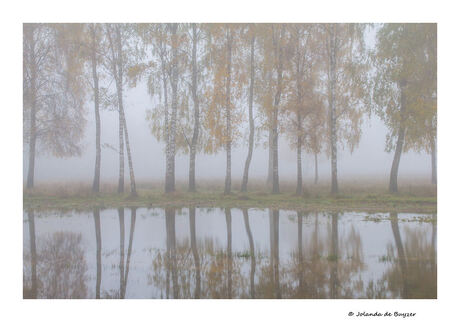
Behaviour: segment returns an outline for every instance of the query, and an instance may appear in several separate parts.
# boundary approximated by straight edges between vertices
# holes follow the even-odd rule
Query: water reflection
[[[255,275],[256,265],[255,250],[253,238],[250,226],[249,220],[248,209],[244,208],[246,209],[241,210],[243,211],[244,222],[245,224],[245,229],[247,234],[250,250],[249,254],[251,259],[250,280],[250,295],[253,300],[255,297]]]
[[[25,257],[24,264],[27,265],[27,258],[30,257],[30,281],[27,277],[28,267],[24,268],[23,294],[24,298],[45,298],[54,299],[83,298],[87,298],[87,265],[84,254],[81,234],[65,231],[59,231],[39,237],[37,240],[35,228],[35,216],[33,210],[28,213],[29,232],[30,248],[28,252],[24,252]]]
[[[189,208],[185,209],[153,209],[120,208],[115,210],[95,210],[87,216],[80,214],[61,216],[38,214],[31,210],[25,214],[24,235],[24,298],[286,298],[436,298],[436,278],[437,274],[436,253],[436,220],[410,221],[406,215],[388,214],[388,220],[368,221],[358,214],[296,213],[282,210],[214,209]],[[127,210],[130,215],[129,219],[124,217]],[[129,236],[125,235],[129,224]]]
[[[96,276],[96,288],[95,292],[96,296],[96,299],[100,299],[101,278],[102,258],[102,250],[101,233],[100,210],[98,209],[94,209],[93,214],[95,226],[96,240],[96,271],[97,269]]]
[[[200,259],[197,246],[196,235],[196,208],[192,207],[189,210],[189,215],[190,237],[190,242],[194,260],[195,272],[194,271],[195,277],[195,285],[194,298],[199,299],[201,295],[201,268]]]
[[[37,254],[36,249],[35,226],[34,211],[30,210],[28,213],[29,230],[30,250],[30,259],[31,275],[31,279],[30,288],[27,287],[26,282],[26,276],[24,276],[24,280],[23,297],[26,298],[37,298]]]

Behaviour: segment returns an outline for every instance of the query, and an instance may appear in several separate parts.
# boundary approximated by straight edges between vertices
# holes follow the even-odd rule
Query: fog
[[[147,111],[157,108],[162,103],[149,95],[145,80],[137,83],[136,87],[125,86],[124,91],[125,112],[136,179],[141,182],[148,181],[164,181],[166,168],[165,142],[157,140],[151,132],[150,123],[146,119]],[[338,178],[344,180],[367,178],[382,180],[388,180],[395,151],[385,152],[385,142],[388,129],[376,115],[363,115],[362,134],[358,145],[352,152],[338,144]],[[38,183],[62,181],[85,182],[90,183],[94,175],[95,147],[95,127],[94,104],[90,99],[85,103],[86,115],[85,135],[82,140],[82,155],[68,158],[58,158],[45,154],[38,148],[35,166],[35,178]],[[102,146],[101,169],[101,182],[117,183],[119,171],[119,156],[117,150],[119,142],[118,125],[118,111],[100,109]],[[224,181],[226,166],[226,156],[224,146],[216,153],[212,154],[196,153],[196,177],[198,182],[204,179],[216,179]],[[431,156],[425,152],[410,151],[403,154],[399,165],[399,178],[429,178],[431,174]],[[281,181],[296,181],[296,148],[289,145],[286,133],[279,133],[279,173]],[[264,131],[255,146],[249,173],[249,179],[266,179],[268,171],[268,132]],[[239,182],[243,176],[244,164],[248,151],[248,120],[241,125],[243,137],[232,143],[232,179],[234,183]],[[179,150],[176,154],[176,181],[188,181],[189,155]],[[325,153],[318,155],[318,172],[320,181],[330,181],[331,173],[331,162]],[[302,153],[303,175],[305,183],[311,182],[314,175],[314,156],[307,154],[304,149]],[[376,42],[376,34],[382,25],[374,23],[364,34],[365,46],[372,51]],[[23,155],[23,177],[27,177],[28,157],[27,145],[25,143]],[[247,118],[248,109],[246,100],[241,100],[237,103]],[[125,170],[127,169],[127,156],[125,152]],[[256,103],[254,107],[256,111],[261,107]],[[129,177],[129,172],[125,171],[125,179]],[[183,135],[177,130],[177,136]]]
[[[135,174],[138,181],[164,180],[165,166],[164,143],[159,141],[151,134],[149,124],[146,118],[146,111],[154,106],[154,102],[148,94],[145,86],[142,82],[135,88],[130,89],[125,92],[127,123],[130,137]],[[362,129],[362,136],[358,147],[352,154],[346,149],[338,149],[338,171],[339,179],[351,179],[357,177],[371,177],[385,180],[389,175],[393,154],[384,151],[387,128],[375,115],[370,118],[365,117]],[[95,128],[92,102],[88,102],[86,108],[87,125],[83,142],[84,149],[81,157],[57,158],[39,153],[36,163],[36,183],[62,181],[91,182],[94,172],[95,147],[94,138]],[[214,155],[198,154],[196,164],[197,179],[220,179],[224,182],[225,172],[225,152],[223,149]],[[400,177],[429,177],[431,169],[430,156],[425,153],[408,152],[403,154],[400,165]],[[296,151],[290,147],[285,135],[281,134],[279,147],[280,169],[280,180],[295,180],[296,172]],[[114,147],[118,147],[118,111],[101,110],[101,144],[106,143]],[[102,182],[117,182],[118,174],[118,152],[108,148],[102,148],[101,177]],[[254,151],[250,172],[250,179],[265,179],[268,171],[268,150],[263,144],[259,144]],[[243,173],[244,163],[247,153],[247,142],[238,141],[232,151],[232,178],[235,182],[240,180]],[[188,154],[178,153],[176,157],[176,177],[178,181],[185,181],[188,177]],[[320,180],[330,180],[330,160],[323,154],[318,157],[318,168]],[[305,179],[311,181],[314,170],[314,157],[303,153],[303,168]],[[27,147],[24,151],[23,176],[27,175]],[[125,172],[127,179],[130,173]],[[263,136],[262,143],[267,140]]]

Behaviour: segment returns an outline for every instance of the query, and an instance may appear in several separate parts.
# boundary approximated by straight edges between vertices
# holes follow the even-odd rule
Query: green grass
[[[386,191],[386,185],[376,183],[372,184],[358,185],[354,183],[343,183],[339,194],[334,196],[330,194],[326,184],[322,185],[312,186],[301,196],[295,195],[293,187],[287,184],[281,185],[281,194],[270,194],[268,187],[254,185],[249,187],[250,191],[246,194],[235,191],[228,195],[223,195],[220,185],[209,184],[200,186],[198,192],[187,192],[185,186],[178,185],[177,192],[170,194],[164,194],[160,186],[150,186],[139,184],[138,197],[131,197],[129,193],[118,194],[114,186],[103,186],[101,194],[93,194],[88,186],[75,184],[43,185],[31,190],[25,190],[23,195],[24,209],[53,210],[65,211],[74,210],[85,211],[96,207],[105,208],[130,207],[192,207],[273,208],[303,211],[326,211],[330,212],[353,211],[365,211],[370,213],[385,212],[400,212],[437,213],[437,207],[436,186],[426,185],[401,185],[399,194],[391,194]]]

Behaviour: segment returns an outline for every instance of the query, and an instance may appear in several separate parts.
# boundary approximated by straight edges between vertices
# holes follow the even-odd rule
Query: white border
[[[406,321],[458,320],[455,308],[458,304],[459,268],[458,264],[459,226],[458,202],[459,181],[459,152],[458,131],[460,119],[459,92],[459,61],[458,8],[446,1],[324,1],[251,1],[247,0],[209,1],[188,0],[178,1],[167,0],[157,1],[98,1],[94,0],[62,1],[16,1],[3,4],[1,15],[0,104],[2,112],[0,130],[2,183],[0,184],[2,205],[0,227],[1,262],[0,301],[2,321],[81,321],[85,320],[124,321],[163,321],[180,320],[219,321],[258,320],[342,321],[354,319],[347,316],[348,311],[384,311],[417,312],[416,318],[405,318]],[[79,301],[22,301],[22,128],[22,22],[52,22],[122,22],[162,22],[181,21],[220,22],[438,22],[438,37],[439,139],[439,148],[438,261],[438,300],[259,300],[253,301],[243,300],[162,301],[158,300],[106,301],[83,300]],[[397,318],[377,318],[381,320],[394,320]],[[360,321],[372,320],[360,317]]]

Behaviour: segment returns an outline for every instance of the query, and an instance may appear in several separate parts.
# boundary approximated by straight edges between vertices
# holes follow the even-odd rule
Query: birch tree
[[[318,117],[316,112],[318,96],[316,87],[318,70],[315,43],[317,40],[317,34],[313,25],[299,24],[293,24],[288,26],[288,43],[286,53],[286,90],[288,98],[286,104],[286,125],[289,136],[297,151],[297,181],[296,194],[299,195],[303,193],[302,169],[302,151],[306,144],[307,135],[309,130],[309,119]]]
[[[147,118],[154,136],[166,143],[165,149],[166,161],[165,184],[165,193],[175,192],[175,157],[178,150],[186,148],[186,137],[181,121],[188,102],[184,83],[186,76],[188,60],[185,44],[186,40],[185,25],[174,23],[172,24],[145,24],[138,26],[138,32],[143,42],[146,59],[142,62],[132,67],[130,71],[130,77],[136,81],[144,76],[147,76],[147,85],[150,96],[158,99],[156,106],[148,111]]]
[[[314,157],[314,184],[317,184],[319,179],[318,170],[318,156],[323,150],[324,143],[327,136],[327,108],[324,102],[323,95],[320,95],[313,98],[311,102],[311,106],[310,117],[308,117],[305,125],[306,131],[305,146],[306,152],[312,154]]]
[[[83,64],[80,53],[79,39],[81,35],[81,26],[74,24],[57,25],[49,24],[23,24],[23,92],[24,140],[28,145],[28,163],[27,188],[33,188],[34,184],[36,155],[39,150],[57,157],[67,157],[81,154],[81,139],[83,135],[85,122],[84,109],[85,90],[81,78]]]
[[[235,140],[239,135],[238,127],[242,120],[241,109],[236,107],[236,100],[241,94],[241,88],[244,81],[241,77],[245,76],[240,71],[239,53],[238,52],[240,38],[237,33],[241,30],[239,25],[229,24],[218,24],[214,25],[210,25],[208,41],[211,53],[210,54],[212,74],[212,87],[207,94],[209,98],[209,106],[206,110],[205,117],[205,123],[211,137],[206,144],[206,151],[216,151],[223,146],[226,152],[226,172],[224,190],[224,194],[229,194],[231,191],[231,158],[232,146]]]
[[[423,48],[419,50],[417,57],[419,67],[415,71],[414,80],[414,88],[417,93],[414,99],[415,111],[408,119],[406,142],[404,147],[404,151],[414,150],[418,152],[424,151],[431,156],[431,184],[437,184],[437,155],[436,151],[437,141],[437,29],[435,24],[423,24],[421,32],[422,37],[418,40]]]
[[[126,143],[126,148],[127,152],[130,178],[131,195],[137,195],[136,188],[133,165],[130,146],[126,119],[124,111],[124,101],[123,103],[124,87],[127,80],[126,74],[129,67],[129,61],[133,53],[130,47],[129,39],[131,32],[131,28],[129,25],[115,24],[105,24],[105,33],[108,44],[108,52],[105,58],[105,64],[107,71],[111,76],[115,82],[119,117],[119,172],[118,193],[124,193],[124,143]]]
[[[324,61],[328,102],[328,109],[329,147],[331,162],[331,194],[338,194],[337,152],[339,143],[346,145],[352,151],[360,141],[362,117],[365,103],[369,100],[365,86],[366,64],[365,59],[366,49],[364,45],[364,36],[365,24],[322,24],[323,38]]]
[[[181,144],[189,154],[189,171],[188,190],[192,192],[196,191],[196,155],[203,147],[202,118],[203,105],[207,103],[203,97],[209,69],[206,65],[205,59],[206,57],[204,41],[206,37],[206,31],[201,24],[192,23],[185,26],[185,30],[186,40],[184,46],[186,65],[183,72],[185,78],[184,83],[184,94],[185,98],[184,107],[181,119],[181,130],[184,142]]]
[[[377,43],[373,57],[376,70],[374,79],[373,106],[376,113],[389,129],[386,141],[386,151],[395,151],[390,174],[389,192],[396,193],[398,189],[397,179],[400,160],[403,151],[412,148],[418,144],[416,136],[423,141],[423,136],[418,136],[424,132],[433,135],[433,128],[420,130],[416,126],[424,126],[428,124],[422,121],[425,108],[436,110],[436,56],[435,52],[436,42],[436,24],[385,24],[377,31]],[[425,117],[432,124],[436,122],[435,118]],[[426,114],[434,116],[436,113],[431,112]]]
[[[271,156],[271,161],[273,165],[272,178],[272,193],[279,193],[278,152],[279,121],[278,119],[281,106],[281,98],[284,85],[283,75],[285,68],[284,59],[286,42],[285,37],[286,26],[282,24],[263,25],[261,33],[263,50],[263,73],[262,77],[265,82],[265,86],[261,89],[262,93],[260,95],[261,105],[265,114],[269,131],[269,152]],[[269,161],[269,170],[270,168],[270,159]]]
[[[96,132],[95,137],[95,146],[96,150],[94,174],[92,187],[92,191],[96,193],[100,192],[101,150],[101,121],[100,116],[101,100],[101,91],[100,80],[102,75],[101,68],[103,46],[103,34],[101,24],[90,23],[92,24],[84,24],[84,37],[82,40],[82,45],[85,53],[83,54],[87,64],[87,70],[86,72],[89,78],[88,85],[92,92],[92,99],[94,103],[95,128]]]
[[[254,137],[255,133],[254,122],[254,115],[253,111],[254,95],[255,71],[255,55],[256,33],[257,33],[255,25],[249,25],[246,30],[244,36],[248,41],[250,45],[249,72],[249,82],[248,105],[248,115],[249,129],[248,148],[248,152],[247,157],[245,163],[243,177],[241,187],[241,192],[246,192],[247,188],[249,173],[249,169],[252,158],[253,151],[254,147]]]

